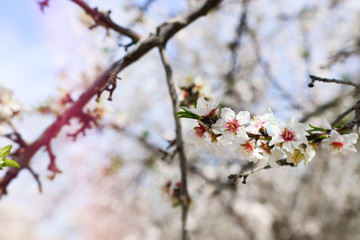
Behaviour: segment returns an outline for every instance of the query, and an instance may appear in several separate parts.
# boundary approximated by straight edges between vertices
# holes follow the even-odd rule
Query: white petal
[[[222,108],[221,111],[221,118],[226,122],[227,122],[231,121],[235,119],[235,114],[233,110],[229,108]]]

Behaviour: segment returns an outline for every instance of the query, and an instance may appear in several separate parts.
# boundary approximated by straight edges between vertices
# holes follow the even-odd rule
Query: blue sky
[[[12,89],[15,93],[15,98],[27,103],[33,104],[45,98],[54,88],[54,76],[51,65],[49,52],[42,36],[42,32],[41,19],[46,22],[46,19],[40,11],[38,5],[33,1],[23,1],[21,7],[16,1],[3,4],[0,10],[0,37],[2,44],[0,44],[0,83],[6,87]],[[32,90],[36,86],[39,88],[46,89],[46,91],[36,91],[36,95]]]

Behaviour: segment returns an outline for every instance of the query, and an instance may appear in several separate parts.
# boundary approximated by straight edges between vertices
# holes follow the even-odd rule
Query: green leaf
[[[317,127],[310,124],[308,125],[312,128],[314,129],[311,131],[319,131],[326,132],[327,130],[323,128]]]
[[[187,118],[194,119],[198,120],[201,119],[201,116],[198,115],[185,108],[186,107],[178,106],[183,110],[185,111],[180,111],[175,114],[177,114],[179,118]]]
[[[5,167],[11,167],[20,168],[20,165],[15,161],[11,159],[4,159],[3,162],[2,166]]]
[[[10,154],[10,150],[11,152],[12,145],[9,145],[0,149],[0,157],[5,157]]]

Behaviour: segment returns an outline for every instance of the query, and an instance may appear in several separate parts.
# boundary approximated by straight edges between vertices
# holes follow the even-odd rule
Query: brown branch
[[[176,144],[179,156],[180,164],[181,179],[180,196],[180,200],[182,208],[182,239],[184,240],[188,239],[187,234],[186,226],[188,211],[188,200],[187,177],[187,160],[185,152],[184,147],[182,136],[181,125],[180,119],[178,118],[176,113],[180,110],[178,107],[180,102],[177,95],[175,83],[172,76],[172,71],[165,47],[160,45],[159,50],[161,58],[166,74],[166,78],[172,103],[173,115],[175,120],[176,130]]]
[[[324,104],[317,106],[316,109],[304,115],[302,119],[300,119],[300,122],[303,123],[310,119],[312,117],[321,113],[330,108],[338,106],[341,102],[341,101],[344,97],[344,96],[348,94],[349,93],[342,93],[332,100]]]
[[[243,179],[242,183],[245,184],[248,177],[249,176],[252,174],[263,170],[272,168],[269,164],[265,164],[265,165],[255,168],[251,169],[247,171],[241,172],[237,174],[232,174],[228,176],[228,180],[229,179],[231,183],[235,183],[237,179],[243,178]],[[289,166],[294,167],[296,166],[292,163],[288,163],[286,159],[282,159],[275,161],[281,166]]]
[[[350,113],[355,110],[355,116],[353,120],[351,121],[345,126],[342,128],[351,129],[353,128],[355,124],[359,124],[360,118],[360,101],[359,101],[347,110],[338,116],[331,124],[332,128],[333,127],[340,121]]]
[[[309,87],[313,87],[314,86],[314,82],[317,81],[323,82],[334,83],[348,85],[358,88],[360,88],[360,85],[349,81],[340,80],[334,79],[323,78],[312,75],[308,76],[311,78],[311,84],[310,82]]]
[[[99,25],[105,26],[106,28],[110,28],[119,33],[123,35],[127,36],[132,39],[133,43],[137,43],[140,39],[140,36],[136,33],[130,29],[121,26],[115,23],[110,17],[110,11],[106,14],[105,14],[101,12],[96,8],[92,8],[86,3],[82,0],[70,0],[82,8],[86,13],[92,17],[95,23],[96,24],[92,27],[95,27]]]
[[[207,0],[197,7],[164,23],[157,28],[156,34],[152,33],[147,37],[142,39],[121,59],[112,64],[73,104],[47,128],[39,138],[27,146],[23,153],[17,160],[21,168],[10,168],[5,175],[0,181],[0,195],[6,194],[6,189],[9,184],[18,174],[22,169],[27,168],[31,159],[39,149],[49,143],[51,139],[55,138],[65,124],[69,124],[69,122],[72,118],[77,116],[81,113],[83,108],[96,94],[102,91],[100,90],[110,82],[117,78],[117,74],[143,56],[152,49],[158,46],[162,46],[179,31],[187,26],[200,17],[206,15],[211,10],[218,6],[222,0]]]

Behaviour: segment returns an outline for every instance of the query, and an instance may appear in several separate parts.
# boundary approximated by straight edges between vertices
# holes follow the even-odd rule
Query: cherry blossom
[[[195,109],[192,109],[192,112],[198,115],[203,116],[212,117],[217,115],[218,111],[218,109],[219,101],[216,99],[210,101],[206,101],[204,97],[200,97],[197,101],[197,104]]]
[[[264,156],[260,153],[261,149],[256,146],[256,142],[253,138],[252,140],[246,140],[241,142],[243,143],[235,144],[238,146],[235,152],[246,158],[248,161],[256,163],[257,162],[262,159],[264,159]],[[238,136],[236,139],[240,139]]]
[[[240,111],[235,117],[235,112],[229,108],[223,108],[221,111],[221,118],[214,124],[212,126],[214,133],[218,134],[222,134],[220,140],[220,144],[224,146],[231,144],[234,139],[235,135],[245,140],[249,139],[246,132],[245,124],[248,124],[250,119],[250,113],[246,111]]]
[[[307,135],[308,135],[306,131],[306,125],[301,123],[297,121],[293,118],[292,118],[288,120],[280,127],[274,126],[272,126],[272,134],[271,132],[272,139],[269,144],[271,145],[269,146],[275,145],[280,147],[291,153],[293,153],[295,149],[299,147],[300,144],[307,144],[308,142],[306,136]]]
[[[207,130],[205,125],[200,122],[197,123],[199,124],[185,134],[185,140],[186,142],[195,144],[197,150],[199,150],[203,147],[208,147],[213,148],[218,154],[219,150],[219,146],[217,145],[217,141],[216,137],[212,132]]]
[[[354,144],[357,142],[358,136],[356,133],[353,133],[341,135],[337,131],[333,130],[332,130],[330,134],[329,138],[323,140],[321,144],[322,144],[322,147],[330,151],[331,152],[347,154],[358,152],[354,146]]]
[[[309,163],[315,156],[315,149],[314,145],[310,144],[309,145],[303,144],[302,143],[299,147],[299,148],[294,149],[294,150],[292,153],[288,151],[285,151],[285,153],[287,157],[287,162],[292,163],[294,163],[294,165],[298,165],[300,162],[304,161],[304,163],[305,165]]]
[[[20,104],[16,101],[13,99],[12,95],[13,95],[12,91],[9,90],[4,87],[0,86],[0,117],[4,118],[8,118],[13,116],[14,114],[20,110]]]
[[[258,131],[266,131],[268,126],[274,125],[278,126],[279,124],[273,115],[273,113],[271,109],[269,108],[267,108],[264,114],[254,116],[246,130],[252,133],[257,134],[260,132]]]
[[[255,163],[260,160],[265,162],[272,167],[279,167],[279,160],[286,158],[286,161],[296,166],[302,162],[306,165],[312,161],[316,154],[316,148],[320,144],[331,152],[348,154],[346,153],[357,152],[354,146],[359,136],[355,133],[341,135],[338,131],[333,130],[328,130],[332,127],[325,121],[325,127],[319,127],[309,124],[309,129],[303,124],[292,118],[281,125],[275,118],[270,108],[266,109],[265,113],[261,115],[257,115],[250,121],[250,113],[246,111],[241,111],[236,115],[232,109],[226,107],[221,109],[220,118],[218,115],[218,100],[206,101],[204,97],[200,97],[197,102],[197,106],[194,110],[189,110],[182,108],[185,112],[180,112],[179,117],[197,119],[198,125],[191,129],[187,136],[187,141],[195,144],[198,150],[204,146],[212,148],[219,155],[225,151],[234,154],[239,155],[249,161]]]

